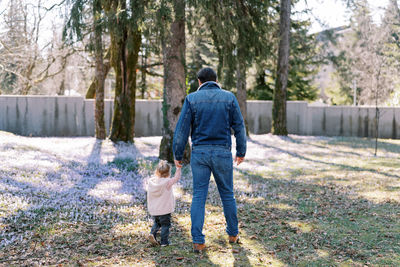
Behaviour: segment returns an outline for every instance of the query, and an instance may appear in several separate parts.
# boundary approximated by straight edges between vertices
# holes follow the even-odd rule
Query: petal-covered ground
[[[31,138],[0,132],[0,266],[63,265],[98,266],[111,265],[164,266],[172,265],[195,266],[365,266],[400,266],[400,140],[379,140],[378,157],[373,156],[374,140],[359,138],[295,136],[281,137],[270,135],[250,136],[245,163],[235,168],[234,178],[242,245],[228,245],[221,204],[214,181],[210,183],[205,225],[207,252],[200,255],[191,253],[190,225],[191,179],[190,165],[183,168],[183,176],[176,187],[177,205],[170,237],[172,245],[165,248],[153,248],[145,240],[152,224],[146,210],[145,189],[146,180],[151,176],[158,161],[159,137],[136,138],[134,144],[114,144],[109,141],[99,141],[93,138]]]

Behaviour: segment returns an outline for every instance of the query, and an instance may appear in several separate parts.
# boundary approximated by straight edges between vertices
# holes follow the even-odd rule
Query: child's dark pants
[[[165,214],[167,215],[153,216],[153,219],[154,223],[150,233],[156,238],[157,233],[160,228],[161,228],[161,245],[169,245],[168,237],[169,235],[169,229],[171,225],[171,214]]]

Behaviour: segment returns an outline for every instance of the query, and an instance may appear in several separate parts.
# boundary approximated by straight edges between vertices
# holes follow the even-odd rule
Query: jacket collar
[[[216,82],[212,81],[208,81],[204,83],[196,90],[198,91],[203,89],[207,90],[208,89],[214,89],[218,88],[221,89],[220,85]]]

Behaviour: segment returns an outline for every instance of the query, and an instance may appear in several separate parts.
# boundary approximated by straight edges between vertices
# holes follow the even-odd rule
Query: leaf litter
[[[151,248],[145,240],[152,221],[146,212],[145,187],[146,181],[152,174],[157,162],[159,137],[136,138],[134,144],[114,144],[109,141],[98,142],[93,138],[28,138],[0,132],[0,265],[92,266],[115,265],[151,266],[168,265],[211,265],[237,266],[334,265],[347,264],[356,266],[371,265],[400,265],[399,177],[393,166],[400,166],[399,151],[400,143],[394,140],[382,141],[380,157],[373,157],[367,139],[357,138],[295,136],[279,137],[270,135],[250,136],[245,163],[235,168],[234,179],[242,244],[229,246],[225,233],[225,222],[215,182],[210,183],[204,232],[206,236],[207,252],[200,256],[191,252],[190,221],[191,178],[190,165],[184,168],[183,177],[175,189],[177,194],[177,207],[171,231],[171,246],[166,248]]]

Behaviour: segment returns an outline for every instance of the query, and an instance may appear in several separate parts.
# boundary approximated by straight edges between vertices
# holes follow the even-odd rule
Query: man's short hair
[[[206,68],[202,68],[197,74],[197,77],[200,81],[202,83],[209,81],[213,81],[216,82],[217,80],[217,75],[215,71],[211,68],[207,67]]]

